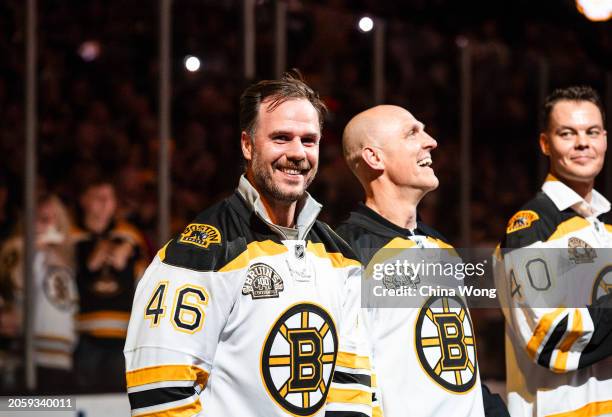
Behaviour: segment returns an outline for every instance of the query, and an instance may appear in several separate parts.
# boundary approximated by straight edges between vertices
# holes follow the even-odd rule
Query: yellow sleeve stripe
[[[243,269],[247,267],[251,259],[252,259],[264,256],[272,256],[281,254],[286,252],[289,250],[283,245],[269,240],[258,242],[252,242],[247,245],[247,249],[219,270],[219,272],[225,272]]]
[[[359,390],[347,389],[340,389],[331,387],[328,394],[327,401],[329,403],[353,403],[370,405],[372,398],[372,394],[369,392]]]
[[[605,224],[605,227],[608,232],[612,233],[612,225],[608,224]]]
[[[154,412],[141,414],[133,414],[132,417],[190,417],[195,415],[201,412],[202,408],[199,398],[195,402],[188,404],[179,406],[161,411]]]
[[[201,368],[191,365],[163,365],[159,366],[148,367],[126,372],[127,388],[165,381],[196,381],[202,388],[205,387],[209,374]]]
[[[383,417],[383,415],[382,410],[380,406],[376,406],[378,407],[373,407],[372,412],[372,417]]]
[[[316,256],[322,258],[326,258],[330,260],[333,267],[337,268],[341,268],[349,266],[355,266],[359,267],[361,264],[357,260],[346,258],[340,253],[336,252],[327,252],[323,243],[315,243],[309,240],[307,246],[307,251],[314,254]]]
[[[553,372],[564,372],[568,370],[566,368],[569,351],[573,345],[583,332],[583,327],[582,316],[579,309],[574,309],[574,317],[571,330],[565,337],[559,346],[559,348],[553,368],[552,367]]]
[[[589,221],[584,218],[579,216],[574,217],[558,225],[555,231],[546,241],[551,241],[562,238],[570,233],[589,227],[591,225]]]
[[[337,366],[340,366],[353,369],[371,369],[370,359],[365,356],[359,356],[353,353],[342,352],[338,352],[336,363]]]
[[[527,352],[531,359],[534,360],[536,356],[539,347],[551,328],[552,324],[555,320],[561,313],[566,310],[563,308],[559,308],[549,313],[544,315],[540,320],[535,330],[526,347]]]
[[[548,417],[592,417],[612,413],[612,399],[607,401],[589,403],[582,407],[573,411],[565,412],[547,416]]]
[[[376,374],[372,374],[371,379],[371,384],[372,388],[374,388],[378,387],[377,382],[377,378]]]

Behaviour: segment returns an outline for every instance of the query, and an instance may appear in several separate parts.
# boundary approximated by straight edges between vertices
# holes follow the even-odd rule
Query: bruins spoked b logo
[[[591,298],[591,302],[595,302],[599,298],[611,293],[612,293],[612,265],[606,265],[599,273],[595,280],[592,291]]]
[[[419,313],[415,329],[416,349],[421,365],[427,374],[437,383],[446,390],[457,393],[465,393],[473,387],[477,378],[477,362],[473,326],[465,305],[459,297],[432,297],[424,304]]]
[[[300,416],[308,416],[315,413],[324,405],[333,373],[338,347],[336,328],[330,315],[319,306],[308,303],[302,303],[293,306],[283,313],[270,330],[261,353],[261,370],[263,381],[268,392],[277,404],[292,414]]]

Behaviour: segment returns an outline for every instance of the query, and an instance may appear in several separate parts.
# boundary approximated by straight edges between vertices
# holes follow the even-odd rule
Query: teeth
[[[293,175],[299,175],[300,173],[300,171],[299,170],[291,169],[286,169],[285,168],[281,169],[282,172]]]
[[[424,167],[429,166],[432,164],[432,160],[431,157],[427,157],[423,159],[417,162],[417,163],[420,167]]]

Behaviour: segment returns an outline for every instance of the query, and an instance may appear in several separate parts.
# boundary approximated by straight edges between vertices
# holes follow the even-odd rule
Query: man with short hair
[[[321,207],[306,191],[317,171],[322,126],[326,108],[315,92],[297,74],[287,73],[279,80],[262,81],[247,88],[241,96],[240,105],[241,148],[246,164],[246,171],[233,195],[202,212],[183,232],[160,250],[138,287],[125,348],[128,392],[133,414],[159,415],[256,416],[274,416],[371,415],[370,367],[367,349],[358,333],[360,263],[347,245],[326,225],[316,219]]]
[[[93,392],[122,391],[124,367],[122,351],[125,341],[132,300],[137,281],[141,276],[147,261],[146,245],[140,231],[130,224],[116,217],[117,201],[113,180],[97,173],[83,188],[79,196],[80,210],[77,225],[71,233],[71,238],[74,243],[75,273],[80,302],[79,313],[76,317],[76,325],[79,336],[79,342],[75,351],[75,372],[77,384],[82,391]]]
[[[425,130],[425,126],[406,110],[398,106],[382,105],[367,110],[354,117],[346,126],[343,137],[343,148],[346,161],[364,189],[365,199],[336,230],[358,254],[367,271],[375,264],[391,265],[388,259],[403,250],[409,256],[419,256],[418,248],[430,249],[428,254],[454,253],[451,246],[437,231],[417,220],[417,206],[423,197],[438,187],[438,180],[432,168],[432,152],[438,144]],[[413,301],[414,307],[408,305],[392,308],[365,308],[365,325],[372,342],[373,369],[377,375],[382,411],[385,417],[408,416],[485,416],[478,368],[473,326],[465,301],[459,297],[434,297]],[[386,290],[393,291],[411,287],[415,289],[426,284],[417,278],[409,282],[396,274],[386,274],[382,281]],[[487,415],[508,415],[500,398],[491,396],[487,390]]]
[[[539,138],[541,151],[549,158],[550,170],[541,190],[510,219],[497,259],[496,278],[506,318],[506,357],[508,404],[512,416],[589,416],[612,415],[612,363],[609,358],[612,352],[612,280],[609,273],[612,243],[612,220],[609,201],[594,189],[594,183],[603,166],[607,144],[603,109],[597,93],[589,87],[570,87],[556,90],[547,98],[543,111],[543,129]]]

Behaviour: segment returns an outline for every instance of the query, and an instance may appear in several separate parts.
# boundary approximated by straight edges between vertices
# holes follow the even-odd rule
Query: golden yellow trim
[[[427,308],[426,312],[425,313],[428,318],[433,322],[434,322],[433,312],[432,312],[430,308]]]
[[[305,408],[310,407],[310,393],[308,392],[303,392],[302,395],[302,406]]]
[[[383,415],[382,410],[380,406],[376,406],[378,407],[373,407],[372,413],[372,417],[383,417]]]
[[[74,341],[71,339],[63,337],[55,336],[56,335],[39,334],[35,334],[35,338],[41,340],[45,340],[57,342],[64,343],[72,345]]]
[[[397,237],[387,243],[382,249],[407,249],[412,248],[417,246],[416,242],[413,241],[408,239]]]
[[[555,320],[561,313],[566,310],[563,308],[558,308],[552,312],[546,314],[542,317],[534,331],[532,336],[527,344],[526,349],[528,354],[532,360],[534,359],[538,349],[542,342],[546,336],[552,324]]]
[[[331,387],[329,390],[327,400],[328,403],[351,403],[371,405],[372,395],[370,392],[363,391],[359,390],[345,389],[340,389]]]
[[[173,240],[170,240],[159,250],[157,254],[161,261],[164,261],[166,257],[166,252],[167,248],[172,241]]]
[[[158,327],[161,322],[161,319],[165,317],[167,311],[166,300],[167,290],[169,285],[169,281],[160,281],[155,287],[153,291],[149,300],[145,306],[145,312],[144,314],[145,320],[150,320],[150,328]],[[163,312],[157,315],[153,314],[147,314],[147,311],[152,303],[157,294],[159,289],[162,285],[164,286],[159,301],[157,309],[161,309]]]
[[[455,370],[455,381],[457,385],[461,385],[463,384],[460,371]]]
[[[288,392],[288,380],[281,388],[279,391],[280,396],[284,398],[285,398]]]
[[[85,321],[110,320],[120,320],[129,321],[130,316],[130,312],[106,311],[96,311],[98,312],[84,313],[78,314],[76,317],[78,321],[82,322]]]
[[[301,327],[304,328],[308,328],[309,316],[308,312],[306,311],[302,311],[301,314]]]
[[[148,367],[126,372],[127,388],[165,381],[196,381],[202,388],[205,387],[209,374],[204,370],[193,365],[162,365],[158,366]]]
[[[338,352],[336,363],[337,366],[340,366],[353,369],[370,369],[371,367],[369,358],[365,356],[359,356],[353,353],[343,352]]]
[[[571,411],[546,416],[548,417],[592,417],[612,413],[612,400],[605,401],[589,403],[582,407],[578,409]]]
[[[588,227],[591,225],[589,221],[584,218],[579,216],[576,216],[558,225],[554,232],[546,241],[550,241],[561,238],[571,233]]]
[[[547,177],[545,178],[545,182],[554,181],[559,181],[552,173],[548,173]]]
[[[178,331],[188,334],[194,334],[202,329],[206,318],[206,314],[205,309],[209,302],[210,297],[207,291],[204,287],[193,284],[185,284],[177,289],[176,288],[170,320],[173,327]],[[199,324],[195,321],[193,323],[185,322],[183,320],[184,311],[182,311],[184,306],[190,307],[200,312],[200,317]],[[194,314],[193,319],[197,321],[197,316],[193,310],[187,309],[188,315]],[[188,329],[181,326],[179,324],[190,326],[197,324],[197,326],[193,329]],[[188,300],[191,295],[198,299],[193,301]],[[181,294],[182,290],[191,290],[185,292]],[[180,307],[178,303],[180,297]]]
[[[131,417],[190,417],[197,414],[201,412],[202,408],[199,397],[195,402],[188,404],[168,409],[161,411],[154,412],[141,414],[135,414]]]
[[[608,232],[612,233],[612,225],[608,224],[605,224],[605,228]]]
[[[372,374],[371,377],[371,386],[374,388],[378,386],[377,383],[377,378],[376,374]]]
[[[574,309],[575,313],[571,331],[566,335],[559,347],[556,359],[553,368],[553,372],[566,372],[567,360],[569,351],[574,343],[579,338],[583,331],[583,327],[582,316],[579,309]]]
[[[428,338],[424,338],[421,340],[421,344],[423,347],[427,347],[440,346],[440,339],[437,337],[430,337]]]
[[[464,338],[464,342],[466,345],[470,345],[470,346],[474,345],[474,341],[472,337],[466,337]]]
[[[323,338],[324,338],[329,329],[329,325],[326,323],[325,322],[319,330],[319,335]]]
[[[291,361],[290,356],[284,356],[280,357],[270,357],[269,360],[269,365],[272,366],[290,365]]]
[[[281,254],[286,252],[289,250],[283,245],[269,240],[258,242],[252,242],[248,244],[246,250],[220,269],[219,272],[227,272],[246,268],[251,260],[263,256],[272,256]]]
[[[321,357],[321,361],[326,364],[329,363],[333,362],[334,357],[333,353],[329,353],[327,354],[323,354]]]
[[[60,350],[52,349],[47,349],[37,348],[34,350],[38,353],[42,354],[55,355],[64,356],[68,358],[72,359],[73,356],[71,352],[68,352]]]
[[[337,268],[342,268],[350,266],[355,266],[359,267],[361,265],[357,260],[346,258],[341,253],[335,252],[327,252],[327,251],[323,243],[315,243],[311,241],[308,241],[306,250],[311,253],[318,257],[322,258],[326,258],[331,261],[332,267]]]
[[[467,365],[468,369],[473,373],[474,373],[474,367],[470,359],[468,357]]]

